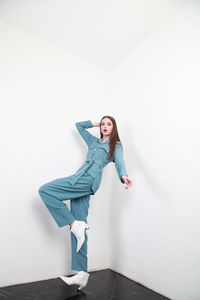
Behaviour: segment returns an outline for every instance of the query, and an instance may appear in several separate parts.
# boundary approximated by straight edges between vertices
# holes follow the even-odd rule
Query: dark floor
[[[131,300],[169,300],[169,299],[129,279],[124,276],[109,269],[93,272],[89,272],[90,274],[88,282],[85,288],[78,292],[77,291],[78,285],[73,285],[69,286],[59,278],[34,282],[30,283],[20,284],[0,288],[0,300],[68,300],[72,299],[83,300]]]

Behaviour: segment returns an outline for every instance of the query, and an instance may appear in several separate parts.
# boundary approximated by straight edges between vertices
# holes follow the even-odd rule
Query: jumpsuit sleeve
[[[122,175],[124,175],[128,176],[126,170],[125,164],[123,156],[123,150],[122,146],[117,143],[116,142],[115,149],[113,157],[113,162],[115,163],[115,167],[118,174],[118,176],[121,182],[124,183],[123,178],[122,180]]]
[[[89,148],[92,142],[95,138],[95,136],[90,133],[85,129],[89,128],[94,127],[91,121],[92,120],[88,120],[86,121],[76,122],[75,125],[79,133],[82,137],[88,146]]]

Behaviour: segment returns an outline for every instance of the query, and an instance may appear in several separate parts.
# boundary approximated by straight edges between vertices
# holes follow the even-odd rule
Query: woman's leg
[[[85,232],[85,240],[81,248],[80,248],[79,252],[76,252],[77,242],[75,237],[73,233],[71,231],[71,240],[72,258],[72,262],[71,266],[72,270],[84,271],[87,272],[88,267],[87,260],[88,262],[87,253],[87,246],[88,238],[86,230]],[[87,223],[87,219],[89,207],[90,195],[87,195],[76,199],[72,199],[70,203],[71,203],[70,207],[72,213],[76,220],[83,221]]]
[[[50,182],[43,185],[39,188],[39,193],[42,199],[59,227],[66,226],[64,225],[71,224],[75,220],[83,221],[87,221],[88,210],[89,206],[90,195],[93,193],[91,189],[94,179],[89,174],[85,173],[79,178],[76,184],[72,185],[67,179],[67,177],[56,179]],[[77,254],[76,250],[77,246],[77,242],[75,236],[71,232],[72,258],[72,269],[87,272],[87,234],[85,231],[85,240],[81,248]],[[71,204],[70,211],[66,204],[62,202],[69,199],[71,200]]]
[[[88,195],[90,192],[90,188],[87,184],[83,184],[83,182],[78,182],[74,185],[73,185],[67,181],[68,176],[63,178],[59,178],[49,182],[41,186],[38,191],[41,198],[59,227],[61,227],[72,223],[75,219],[75,218],[66,204],[63,202],[64,200],[75,199]]]

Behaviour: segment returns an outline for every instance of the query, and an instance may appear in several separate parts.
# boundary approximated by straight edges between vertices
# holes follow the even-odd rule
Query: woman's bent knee
[[[45,184],[41,186],[38,190],[39,195],[41,196],[47,189],[47,188],[46,184]]]

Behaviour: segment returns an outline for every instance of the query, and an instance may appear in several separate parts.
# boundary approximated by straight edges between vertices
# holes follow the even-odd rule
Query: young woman
[[[102,116],[100,123],[93,123],[89,120],[75,123],[77,129],[88,147],[87,157],[83,165],[71,176],[56,179],[45,184],[39,188],[39,194],[58,226],[62,227],[69,224],[71,234],[72,262],[71,266],[72,270],[79,271],[76,275],[70,277],[60,276],[60,278],[68,284],[79,284],[78,290],[82,289],[87,284],[89,276],[87,264],[87,243],[88,239],[86,229],[89,229],[87,223],[90,195],[94,195],[99,187],[101,181],[103,169],[109,162],[114,162],[117,173],[121,183],[125,184],[126,189],[132,185],[132,181],[127,174],[123,157],[123,148],[118,133],[116,122],[114,118],[110,116]],[[90,133],[87,129],[92,127],[100,127],[100,139]],[[70,209],[63,201],[65,200],[70,200]]]

